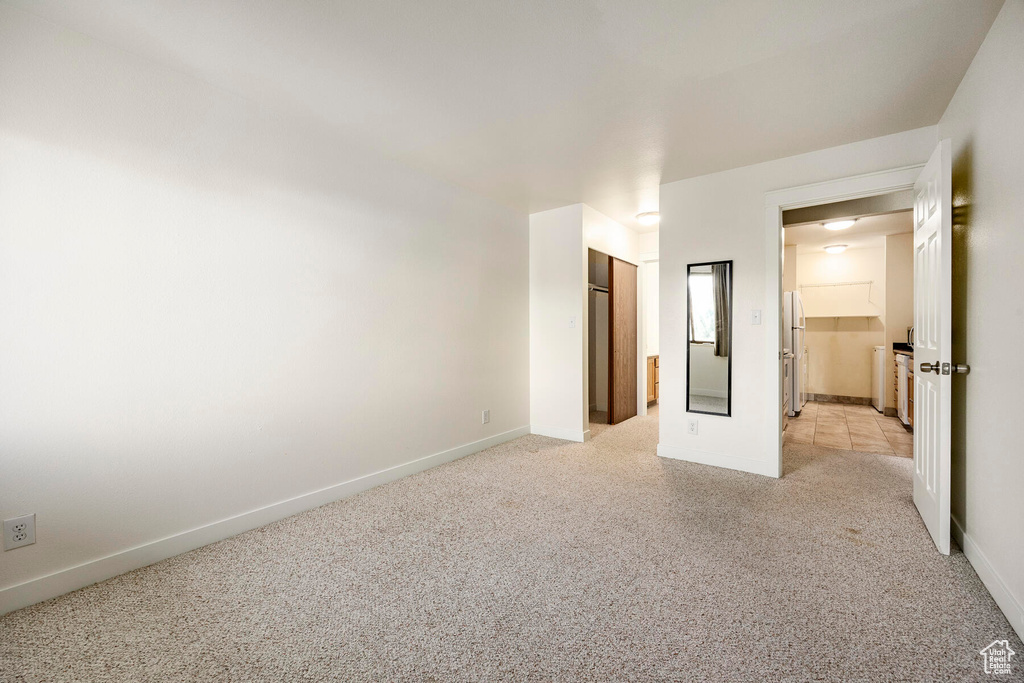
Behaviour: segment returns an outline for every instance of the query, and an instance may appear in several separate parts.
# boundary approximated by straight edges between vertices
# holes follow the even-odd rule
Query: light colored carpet
[[[911,502],[910,460],[796,444],[787,448],[787,476],[779,480],[657,458],[657,417],[651,416],[612,426],[584,445],[528,436],[471,457],[0,618],[0,678],[5,681],[594,680],[753,681],[984,680],[979,650],[997,638],[1008,638],[1017,653],[1024,649],[961,553],[942,558],[935,550]]]
[[[728,409],[728,399],[699,394],[690,394],[689,410],[711,413],[725,414]]]

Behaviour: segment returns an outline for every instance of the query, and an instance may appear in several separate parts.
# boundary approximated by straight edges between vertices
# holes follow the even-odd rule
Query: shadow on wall
[[[961,153],[952,161],[952,190],[953,196],[952,219],[952,362],[965,362],[969,359],[967,335],[967,295],[969,268],[969,239],[973,184],[973,145],[971,140],[967,140]],[[967,474],[966,433],[966,404],[967,398],[966,375],[953,374],[952,379],[951,435],[951,513],[964,529],[969,528],[966,516],[966,486]]]

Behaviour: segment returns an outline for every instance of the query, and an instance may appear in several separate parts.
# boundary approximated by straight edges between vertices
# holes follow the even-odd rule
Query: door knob
[[[952,373],[959,374],[968,374],[970,371],[970,366],[965,364],[937,363],[921,363],[920,368],[920,372],[925,373],[934,372],[935,374],[948,375]]]

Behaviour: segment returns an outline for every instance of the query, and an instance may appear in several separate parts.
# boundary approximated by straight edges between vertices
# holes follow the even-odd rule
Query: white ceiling
[[[900,211],[892,213],[858,218],[855,224],[849,228],[839,231],[832,231],[824,228],[822,223],[814,223],[785,227],[784,236],[786,246],[797,245],[797,254],[821,251],[826,245],[845,244],[851,249],[884,246],[884,236],[894,234],[913,232],[913,211]]]
[[[247,97],[322,118],[344,135],[372,145],[388,156],[531,213],[581,201],[636,229],[635,213],[657,208],[658,185],[671,181],[937,123],[1004,0],[649,0],[366,0],[359,2],[312,0],[89,0],[5,0],[26,10]]]

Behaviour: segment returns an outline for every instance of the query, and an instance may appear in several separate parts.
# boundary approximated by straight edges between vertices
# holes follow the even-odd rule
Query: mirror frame
[[[720,260],[687,264],[686,278],[687,298],[686,316],[685,323],[687,332],[686,355],[686,412],[722,417],[731,417],[732,391],[732,360],[734,349],[733,323],[735,319],[734,312],[734,269],[733,260]],[[691,298],[689,294],[691,268],[711,265],[729,264],[729,309],[730,319],[729,342],[729,354],[727,364],[727,403],[725,413],[696,410],[692,410],[690,406],[690,370],[692,341],[690,335]]]

